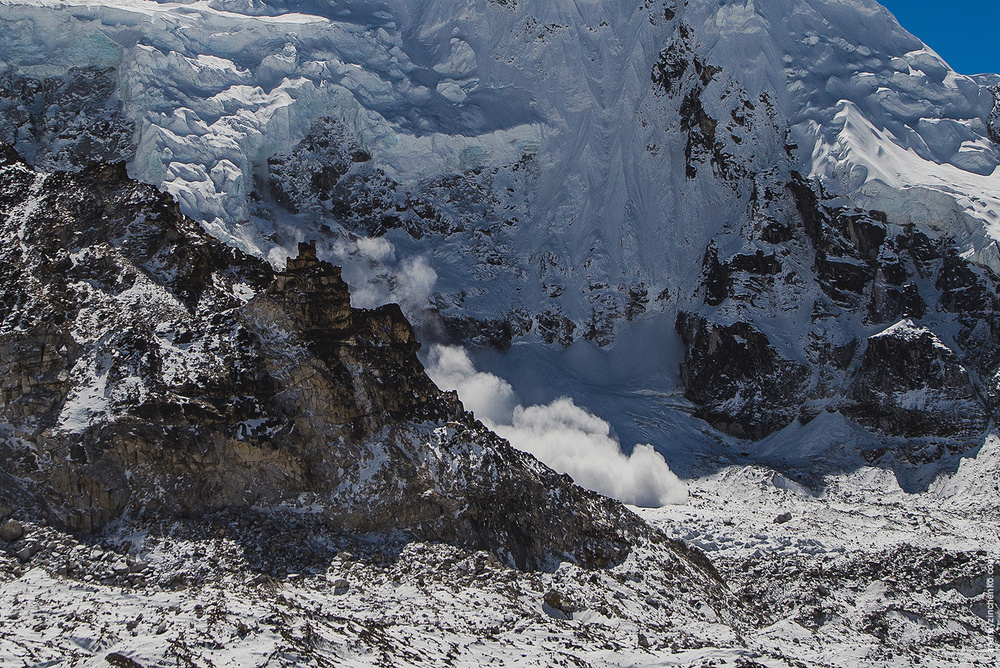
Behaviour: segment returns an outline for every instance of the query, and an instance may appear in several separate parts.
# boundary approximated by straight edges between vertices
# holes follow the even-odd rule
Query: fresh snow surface
[[[972,78],[957,74],[932,50],[904,30],[886,9],[871,0],[759,0],[749,2],[691,3],[705,20],[700,36],[709,46],[712,63],[742,63],[738,81],[751,93],[775,92],[780,96],[806,171],[868,206],[886,211],[894,221],[933,225],[939,218],[941,226],[987,226],[991,238],[997,238],[1000,207],[1000,154],[989,140],[986,126],[994,103],[992,94]],[[926,195],[897,194],[912,189],[927,189]],[[964,219],[961,213],[976,219],[975,225]]]
[[[104,543],[75,547],[72,560],[94,573],[72,580],[0,555],[0,665],[104,667],[108,654],[121,654],[146,667],[179,665],[244,667],[311,666],[587,666],[827,668],[993,665],[998,647],[987,635],[985,581],[997,543],[996,479],[983,486],[984,471],[963,471],[946,486],[921,495],[904,494],[886,472],[870,469],[827,478],[821,492],[760,467],[733,467],[690,483],[690,504],[638,511],[651,523],[707,552],[731,591],[761,616],[753,626],[665,589],[656,565],[656,548],[641,547],[625,562],[606,571],[587,572],[565,563],[553,572],[526,574],[510,570],[483,553],[471,554],[443,545],[387,544],[385,562],[341,553],[327,566],[276,576],[244,570],[254,559],[254,548],[225,538],[192,538],[180,524],[160,523],[138,532],[122,527]],[[101,575],[130,569],[143,568],[146,587],[137,589],[98,584]],[[553,588],[574,599],[580,608],[570,619],[543,605],[543,595]],[[991,439],[979,465],[999,463],[1000,439]],[[63,539],[28,528],[42,542]],[[959,501],[955,493],[961,485],[971,485]]]

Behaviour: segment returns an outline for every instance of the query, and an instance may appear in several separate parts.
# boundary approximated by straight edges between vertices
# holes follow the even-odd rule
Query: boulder
[[[140,664],[126,656],[119,653],[110,653],[105,657],[105,661],[114,668],[143,668]]]
[[[22,538],[24,534],[23,526],[17,521],[13,519],[9,519],[0,526],[0,539],[8,543],[12,543]]]
[[[551,589],[544,595],[543,600],[544,606],[550,609],[549,612],[556,612],[568,619],[572,619],[573,614],[581,609],[574,601],[558,590]]]
[[[34,541],[28,541],[16,551],[15,555],[21,563],[26,563],[32,559],[41,549],[41,545]]]

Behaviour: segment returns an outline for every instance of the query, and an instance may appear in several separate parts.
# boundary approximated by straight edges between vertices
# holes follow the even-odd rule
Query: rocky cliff
[[[223,242],[280,266],[288,249],[303,238],[316,239],[320,257],[334,258],[369,305],[399,300],[412,315],[425,311],[435,337],[472,348],[472,359],[511,384],[526,401],[551,402],[564,393],[608,422],[625,447],[651,442],[683,475],[698,452],[708,467],[766,437],[827,412],[862,425],[872,446],[863,457],[906,468],[975,451],[996,411],[998,355],[995,335],[1000,207],[997,76],[957,74],[874,0],[632,1],[579,4],[570,0],[374,0],[336,6],[291,0],[188,5],[121,3],[112,10],[39,0],[0,6],[0,29],[12,40],[0,68],[0,141],[12,142],[37,169],[78,169],[92,160],[127,160],[131,175],[174,194],[182,211]],[[417,262],[426,280],[419,291],[399,292]],[[886,354],[911,360],[905,368],[881,373]],[[907,325],[932,336],[900,336]]]
[[[38,173],[12,151],[4,148],[0,174],[0,232],[5,240],[0,261],[3,318],[0,330],[2,500],[15,507],[30,508],[71,530],[95,531],[120,518],[197,516],[229,508],[269,507],[309,496],[311,508],[334,526],[350,532],[394,532],[488,549],[520,567],[536,567],[562,557],[593,567],[620,561],[647,528],[622,506],[579,488],[491,433],[464,410],[454,393],[443,393],[428,379],[415,355],[419,345],[408,322],[395,304],[371,310],[353,308],[340,269],[318,258],[314,244],[303,244],[282,272],[220,243],[180,213],[170,197],[128,178],[122,164],[98,164],[73,173]]]
[[[698,405],[697,414],[718,429],[739,438],[760,439],[795,422],[807,424],[822,412],[840,412],[875,434],[883,444],[864,454],[872,462],[891,452],[890,462],[921,464],[980,446],[995,414],[1000,358],[996,330],[1000,282],[994,270],[962,254],[961,241],[928,220],[928,228],[899,224],[882,212],[842,206],[796,174],[783,193],[770,196],[749,236],[754,255],[742,249],[721,253],[713,243],[704,257],[699,293],[678,315],[676,327],[686,348],[680,374],[687,397]],[[782,213],[776,204],[786,197],[794,209]],[[777,314],[784,327],[767,322]],[[789,342],[807,341],[802,351]]]

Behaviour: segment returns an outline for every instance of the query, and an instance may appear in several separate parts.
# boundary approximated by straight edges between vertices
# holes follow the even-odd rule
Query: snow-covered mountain
[[[297,241],[318,237],[320,255],[342,265],[360,306],[399,301],[427,339],[471,346],[474,362],[507,381],[526,403],[547,403],[565,394],[606,420],[627,445],[649,442],[685,471],[692,453],[716,454],[718,439],[758,439],[829,410],[872,431],[868,460],[895,450],[906,467],[962,452],[980,443],[995,406],[997,365],[992,333],[1000,192],[996,75],[958,75],[876,3],[865,0],[759,0],[744,2],[607,2],[454,0],[361,2],[235,2],[151,3],[132,0],[113,4],[13,2],[0,5],[3,72],[1,135],[41,168],[72,168],[93,159],[126,158],[131,176],[166,189],[217,238],[280,266]],[[872,370],[914,341],[923,341],[911,368],[886,375]],[[959,408],[966,418],[940,420]]]
[[[1000,386],[1000,74],[959,75],[871,0],[184,0],[0,0],[0,602],[0,661],[30,665],[512,665],[967,665],[995,658],[986,575],[995,572]],[[642,506],[688,503],[632,513],[518,451],[528,451],[584,486]]]

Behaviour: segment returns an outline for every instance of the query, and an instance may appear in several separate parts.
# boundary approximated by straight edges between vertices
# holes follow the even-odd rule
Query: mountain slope
[[[1000,372],[997,233],[1000,75],[960,76],[870,0],[639,1],[499,0],[219,0],[189,2],[4,0],[0,5],[0,138],[22,153],[0,152],[0,302],[0,583],[0,601],[14,610],[0,629],[0,660],[36,665],[401,664],[863,666],[988,663],[994,650],[986,582],[997,520]],[[461,344],[452,373],[463,403],[523,447],[541,443],[608,475],[669,489],[673,475],[650,446],[628,461],[614,446],[651,443],[687,481],[686,505],[641,512],[663,532],[500,441],[422,371],[418,342]],[[423,351],[433,379],[441,357]]]
[[[395,532],[489,549],[520,568],[538,568],[564,558],[593,568],[622,560],[648,528],[620,505],[579,488],[496,437],[464,410],[453,393],[441,393],[426,376],[415,354],[419,345],[397,306],[353,310],[339,269],[316,258],[314,246],[304,244],[282,273],[216,241],[180,213],[170,197],[127,178],[121,165],[97,165],[75,173],[35,173],[8,150],[3,154],[0,218],[8,244],[2,253],[4,315],[0,328],[4,468],[0,491],[6,506],[36,513],[69,530],[94,532],[123,517],[196,517],[224,509],[277,506],[308,497],[314,514],[348,533]]]
[[[965,452],[980,442],[992,412],[997,368],[989,323],[995,314],[996,220],[1000,214],[995,79],[959,76],[873,1],[796,0],[595,3],[458,1],[342,3],[230,3],[219,0],[186,4],[123,2],[116,5],[23,3],[0,6],[8,48],[6,135],[39,164],[71,166],[79,153],[127,157],[132,175],[166,189],[217,238],[278,265],[297,241],[317,237],[319,254],[340,263],[364,306],[395,300],[421,322],[421,336],[518,351],[506,357],[479,351],[478,360],[541,403],[558,396],[537,390],[543,367],[580,403],[608,420],[627,444],[650,441],[684,469],[688,451],[715,457],[718,438],[756,439],[827,410],[853,416],[874,434],[869,459],[900,450],[885,463],[903,468]],[[935,337],[920,376],[935,392],[916,398],[869,377],[868,341],[908,318]],[[77,143],[51,129],[78,109],[94,129]],[[725,372],[707,361],[719,336],[744,367]],[[970,420],[953,428],[927,428],[955,404],[972,411]],[[620,385],[585,367],[628,369]],[[942,380],[931,349],[950,348]],[[67,93],[90,81],[92,93],[84,103]],[[885,427],[874,412],[893,413]],[[119,140],[131,128],[131,147]]]

